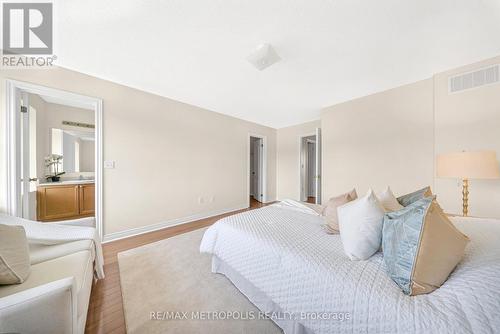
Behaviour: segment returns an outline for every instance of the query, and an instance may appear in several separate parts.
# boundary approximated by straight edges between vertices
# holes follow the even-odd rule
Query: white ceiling
[[[250,1],[194,0],[143,1],[137,0],[56,0],[56,37],[55,53],[61,66],[222,113],[277,128],[317,119],[321,108],[344,101],[429,77],[438,72],[500,54],[500,0],[345,0],[329,1],[254,0]],[[258,71],[245,60],[248,55],[260,43],[271,43],[283,60],[263,71]]]
[[[80,101],[68,99],[62,99],[57,97],[42,95],[37,95],[41,98],[47,103],[57,104],[67,106],[83,109],[89,110],[93,112],[94,112],[95,107],[89,103],[85,103]]]

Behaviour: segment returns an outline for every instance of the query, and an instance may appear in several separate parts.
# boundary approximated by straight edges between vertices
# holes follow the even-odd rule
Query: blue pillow
[[[435,200],[435,196],[423,198],[398,211],[386,213],[384,217],[382,242],[384,263],[388,274],[391,278],[402,290],[406,295],[415,295],[429,293],[440,287],[446,280],[463,256],[465,247],[469,239],[454,227]]]

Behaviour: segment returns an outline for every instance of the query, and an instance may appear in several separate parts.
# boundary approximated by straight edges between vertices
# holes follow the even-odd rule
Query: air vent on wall
[[[466,90],[500,82],[500,65],[494,65],[470,72],[460,74],[449,78],[449,92],[454,93]]]

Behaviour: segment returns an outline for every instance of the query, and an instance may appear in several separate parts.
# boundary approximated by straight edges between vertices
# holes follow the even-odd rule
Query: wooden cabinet
[[[94,184],[88,184],[84,185],[79,185],[79,215],[94,215],[95,211],[95,188]]]
[[[37,221],[55,221],[93,216],[95,212],[95,188],[94,184],[69,184],[67,185],[51,185],[39,186],[37,190]]]

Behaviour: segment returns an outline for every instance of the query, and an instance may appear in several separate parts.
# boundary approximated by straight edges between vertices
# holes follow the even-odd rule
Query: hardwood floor
[[[307,200],[308,203],[313,203],[313,205],[316,201],[316,198],[314,197],[308,197]]]
[[[126,333],[120,282],[118,267],[117,254],[120,252],[171,237],[180,234],[211,225],[221,218],[227,216],[237,213],[262,207],[269,204],[263,204],[251,198],[250,201],[250,208],[193,222],[168,228],[108,243],[103,245],[105,278],[94,283],[91,294],[85,333],[91,334],[96,333],[109,333],[113,334]]]

